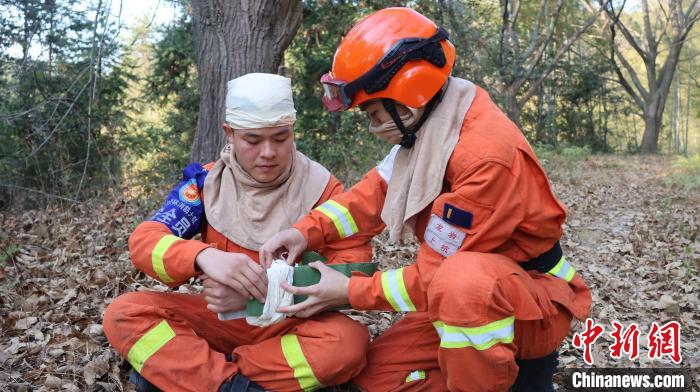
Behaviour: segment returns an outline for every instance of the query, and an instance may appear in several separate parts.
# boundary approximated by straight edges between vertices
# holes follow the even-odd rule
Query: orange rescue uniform
[[[371,277],[355,275],[349,281],[349,299],[353,308],[361,310],[390,310],[410,313],[371,344],[366,369],[353,382],[368,391],[385,391],[409,389],[465,391],[505,391],[512,385],[518,372],[515,360],[544,357],[555,350],[569,332],[572,315],[579,319],[586,318],[591,304],[591,294],[581,277],[562,254],[545,272],[526,271],[516,262],[525,262],[558,247],[566,214],[565,208],[555,197],[533,151],[520,131],[492,101],[481,87],[463,121],[458,142],[448,161],[441,194],[417,216],[415,230],[421,244],[415,263],[401,268],[376,273]],[[319,249],[342,238],[380,234],[385,226],[380,217],[387,191],[392,162],[391,155],[347,192],[335,196],[294,225],[308,241],[308,249]]]
[[[111,303],[104,316],[104,332],[113,346],[140,373],[153,384],[165,391],[217,391],[221,384],[239,372],[265,388],[277,391],[312,390],[324,385],[340,384],[357,375],[365,365],[369,337],[366,327],[337,312],[326,312],[308,319],[289,318],[280,323],[264,328],[247,325],[245,319],[220,321],[216,314],[206,309],[206,303],[201,295],[152,292],[132,292],[120,296]],[[209,246],[225,251],[243,253],[258,262],[258,253],[241,247],[206,224],[202,224],[202,241],[176,237],[187,224],[176,226],[178,218],[173,214],[171,219],[142,222],[128,240],[133,263],[139,270],[171,287],[176,287],[196,275],[195,260],[198,253]],[[332,263],[359,262],[370,260],[372,251],[367,238],[356,237],[324,247],[320,252]],[[201,191],[206,169],[198,165],[201,170],[194,174],[186,168],[180,188],[181,192],[189,184],[197,184],[199,194],[188,200],[194,206],[201,200]],[[318,204],[343,191],[341,183],[332,175]],[[185,206],[180,198],[166,204]]]

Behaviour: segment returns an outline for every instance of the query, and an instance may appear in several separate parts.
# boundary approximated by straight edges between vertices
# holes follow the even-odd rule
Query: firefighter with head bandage
[[[450,76],[456,54],[447,32],[419,13],[406,8],[389,8],[370,14],[349,31],[336,50],[331,72],[321,78],[324,105],[331,111],[342,111],[357,106],[368,114],[370,132],[395,146],[383,161],[347,192],[336,196],[264,244],[260,252],[263,265],[281,250],[287,250],[293,259],[304,249],[317,249],[354,236],[377,235],[386,228],[391,242],[414,235],[421,243],[414,263],[366,276],[346,277],[318,264],[322,277],[320,284],[309,287],[284,286],[294,294],[309,294],[307,301],[280,309],[304,317],[345,302],[360,310],[389,310],[408,313],[371,344],[366,368],[352,383],[366,391],[425,390],[478,391],[551,391],[558,346],[569,333],[571,318],[585,319],[591,304],[591,293],[559,244],[567,211],[552,193],[546,176],[533,151],[516,125],[496,106],[485,90],[466,80]]]
[[[156,390],[173,391],[281,391],[310,390],[346,382],[363,368],[369,339],[367,328],[338,312],[328,312],[306,319],[292,318],[264,327],[249,325],[245,319],[220,320],[216,313],[241,312],[252,297],[264,303],[268,291],[266,270],[258,264],[258,251],[264,239],[290,226],[298,219],[343,191],[342,184],[324,168],[295,149],[293,129],[295,116],[290,79],[270,74],[248,74],[228,82],[227,88],[225,134],[228,142],[217,161],[203,166],[195,162],[184,169],[182,181],[172,190],[160,210],[136,228],[128,241],[133,264],[140,270],[170,287],[177,287],[197,275],[203,280],[203,295],[154,292],[134,292],[121,295],[110,304],[104,315],[104,331],[112,346],[132,365],[131,379],[140,391]],[[369,237],[356,237],[322,247],[320,252],[331,264],[371,260]],[[192,239],[201,232],[201,240]]]

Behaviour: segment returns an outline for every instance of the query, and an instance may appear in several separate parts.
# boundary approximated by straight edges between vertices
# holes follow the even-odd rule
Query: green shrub
[[[673,166],[673,170],[672,174],[664,178],[664,182],[669,186],[678,186],[686,190],[691,190],[700,189],[700,154],[696,154],[695,156],[687,157],[679,156]]]
[[[587,159],[591,154],[591,148],[588,146],[578,147],[580,146],[569,146],[562,149],[560,155],[568,161],[579,161]]]

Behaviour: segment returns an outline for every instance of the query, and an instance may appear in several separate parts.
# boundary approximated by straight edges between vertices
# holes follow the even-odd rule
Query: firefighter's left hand
[[[205,274],[200,276],[204,287],[203,292],[204,298],[207,303],[207,309],[217,313],[242,310],[246,308],[248,298],[240,294],[232,288],[209,277]]]
[[[348,303],[348,290],[349,278],[343,274],[329,267],[321,262],[317,261],[309,264],[309,266],[318,270],[321,274],[321,278],[318,284],[310,286],[302,287],[291,286],[286,283],[281,283],[284,290],[296,295],[308,295],[307,299],[300,303],[284,307],[280,307],[276,310],[281,313],[287,313],[294,314],[294,316],[304,318],[312,316],[322,311],[332,309]]]

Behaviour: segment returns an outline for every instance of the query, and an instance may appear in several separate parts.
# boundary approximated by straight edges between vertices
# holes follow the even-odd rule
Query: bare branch
[[[619,54],[615,41],[616,36],[615,23],[610,26],[611,37],[610,42],[610,62],[612,65],[615,72],[618,77],[618,82],[625,90],[630,96],[640,109],[644,110],[645,105],[644,102],[639,95],[630,84],[624,75],[624,74],[617,63],[615,59],[616,54]]]
[[[694,0],[688,7],[687,11],[683,15],[690,21],[694,19],[697,20],[698,17],[700,17],[700,7],[698,3],[698,0]]]
[[[657,47],[655,41],[653,32],[650,21],[648,2],[647,0],[642,0],[642,5],[644,16],[643,15],[644,25],[644,29],[647,43],[647,47],[650,53],[650,57],[654,58],[656,53]]]
[[[554,67],[569,49],[573,43],[577,41],[583,33],[591,27],[599,17],[604,8],[608,1],[593,15],[588,19],[584,25],[560,47],[552,59],[542,72],[537,80],[530,85],[528,89],[518,102],[520,106],[524,105],[536,92],[536,91],[544,80],[552,71]]]
[[[91,77],[90,77],[92,85],[88,103],[88,111],[86,131],[86,136],[87,140],[85,161],[80,181],[75,194],[74,199],[78,199],[86,176],[90,158],[91,144],[92,136],[91,132],[92,122],[92,111],[93,103],[95,99],[97,82],[98,77],[96,74],[95,65],[101,63],[102,47],[106,34],[107,22],[103,20],[103,30],[99,45],[96,43],[99,18],[102,11],[102,0],[99,0],[94,19],[93,35],[93,39],[90,62],[91,66]]]
[[[661,11],[664,15],[667,21],[668,20],[670,19],[669,13],[666,10],[663,4],[663,2],[658,2],[657,4],[659,7]]]
[[[545,11],[546,8],[545,5],[546,0],[542,0],[538,14],[533,32],[531,34],[530,41],[526,50],[523,56],[526,59],[530,57],[534,51],[537,46],[538,39],[540,35],[540,29],[543,23],[544,23]]]
[[[89,80],[81,89],[78,93],[73,101],[54,128],[40,145],[29,154],[26,159],[33,157],[48,141],[59,128],[63,121],[66,117],[71,111],[73,107],[87,87],[91,84]]]
[[[512,12],[512,16],[511,21],[512,21],[512,25],[515,25],[519,16],[519,14],[521,6],[521,1],[517,1],[517,2]]]
[[[558,0],[556,8],[550,19],[548,30],[546,34],[546,38],[541,42],[536,54],[530,59],[530,64],[524,64],[525,73],[519,77],[520,83],[522,83],[530,77],[534,71],[535,67],[539,64],[547,48],[552,40],[556,23],[561,13],[561,10],[564,4],[563,0]]]
[[[664,25],[660,29],[661,32],[658,37],[654,42],[654,49],[658,54],[658,49],[660,44],[664,38],[668,36],[667,32],[669,23],[675,28],[677,26],[673,26],[674,19],[672,19],[671,14],[667,12],[663,6],[662,2],[659,2],[658,4],[664,15],[665,19]],[[656,19],[657,24],[660,23],[659,18]],[[675,5],[672,2],[671,6]],[[677,7],[672,7],[675,8]]]
[[[503,54],[505,51],[505,44],[506,46],[505,40],[506,30],[509,24],[508,9],[508,0],[504,0],[503,2],[502,23],[500,33],[500,39],[499,62],[499,69],[502,69],[504,63]]]
[[[607,7],[605,8],[606,14],[614,23],[619,28],[626,40],[645,62],[647,61],[648,55],[644,49],[640,47],[638,43],[632,35],[632,34],[622,22],[620,19],[620,15],[624,8],[624,2],[618,13],[615,13],[614,10],[609,10]],[[612,9],[612,3],[610,3]]]
[[[41,194],[47,197],[54,198],[67,201],[74,203],[78,201],[77,200],[68,198],[61,196],[47,193],[43,191],[35,189],[20,186],[8,184],[0,184],[0,187],[15,189],[37,193]]]
[[[615,71],[618,77],[618,81],[619,83],[631,97],[638,107],[643,110],[645,106],[644,102],[629,83],[625,77],[622,71],[618,65],[613,58],[612,64]]]
[[[649,93],[641,82],[637,74],[637,72],[634,68],[625,57],[623,53],[619,49],[615,43],[616,42],[612,42],[613,48],[615,54],[629,74],[634,84],[634,85],[645,100],[649,98]],[[614,61],[614,57],[612,60]]]
[[[694,0],[690,6],[685,14],[686,16],[686,20],[682,30],[683,33],[687,34],[691,30],[693,26],[696,22],[700,21],[700,4],[698,0]]]

